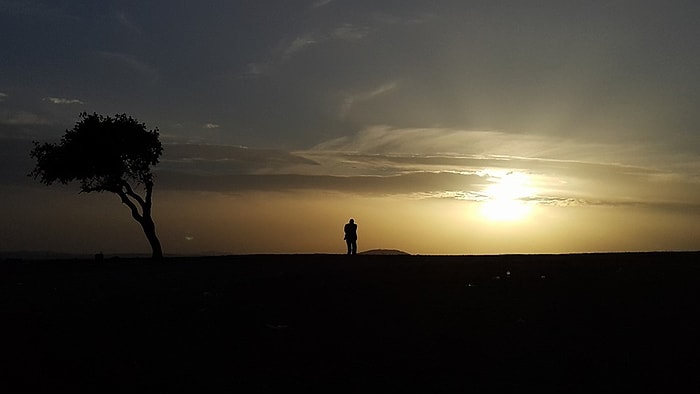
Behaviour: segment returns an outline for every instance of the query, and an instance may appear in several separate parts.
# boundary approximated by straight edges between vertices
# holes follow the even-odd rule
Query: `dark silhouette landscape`
[[[697,253],[621,253],[617,254],[467,256],[378,255],[261,255],[167,258],[160,263],[147,259],[4,261],[0,265],[0,286],[4,346],[0,367],[3,392],[291,392],[624,392],[637,389],[659,392],[697,391],[699,387],[700,271]]]

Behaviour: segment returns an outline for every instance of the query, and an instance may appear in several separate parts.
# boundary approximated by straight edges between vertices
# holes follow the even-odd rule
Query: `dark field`
[[[4,261],[0,264],[0,308],[3,342],[0,365],[0,392],[255,392],[287,393],[322,392],[524,392],[598,393],[637,390],[663,392],[700,392],[700,262],[698,253],[434,257],[429,256],[270,255],[203,258],[171,258],[160,264],[138,259],[34,262]]]

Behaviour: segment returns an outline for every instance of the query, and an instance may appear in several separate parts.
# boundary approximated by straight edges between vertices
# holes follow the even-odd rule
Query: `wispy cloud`
[[[620,162],[634,160],[634,163],[645,160],[650,152],[642,147],[634,145],[621,145],[586,143],[577,140],[540,135],[507,133],[498,131],[482,130],[468,130],[436,127],[428,128],[397,128],[379,125],[368,127],[354,134],[320,143],[313,149],[334,151],[375,153],[395,153],[424,155],[443,154],[460,155],[518,157],[559,160],[564,159],[595,162],[605,157],[612,161]],[[357,94],[353,102],[363,99],[368,99],[391,90],[392,84],[388,84],[365,93]]]
[[[387,25],[419,25],[427,22],[435,17],[434,15],[427,14],[411,16],[399,16],[387,14],[379,13],[373,14],[373,18],[376,22]]]
[[[335,28],[331,33],[331,37],[342,40],[349,41],[358,41],[364,38],[371,33],[371,29],[366,26],[347,24],[347,23]]]
[[[464,186],[481,181],[477,176],[451,173],[412,173],[385,177],[373,176],[363,176],[343,177],[327,175],[265,174],[204,175],[190,172],[186,173],[177,173],[169,171],[158,172],[158,177],[162,187],[170,189],[222,192],[226,193],[252,191],[280,192],[301,191],[327,191],[366,195],[409,195],[421,192],[427,187],[433,189],[454,189],[457,185]]]
[[[82,105],[86,103],[78,99],[61,98],[57,97],[47,97],[42,100],[49,102],[53,104],[62,105],[66,105],[77,104]]]
[[[50,120],[40,115],[30,112],[25,111],[9,112],[4,112],[0,111],[0,124],[6,125],[17,126],[47,125],[52,123]]]
[[[0,92],[0,102],[4,102],[5,100],[8,96],[7,94]]]
[[[146,62],[139,59],[133,55],[117,52],[99,51],[98,54],[101,58],[112,63],[118,64],[139,74],[150,81],[155,81],[159,79],[159,73],[157,68]]]
[[[504,173],[515,172],[529,176],[539,193],[529,197],[530,203],[565,206],[578,205],[628,205],[643,204],[663,206],[692,203],[700,197],[700,183],[695,175],[700,168],[699,157],[681,159],[690,164],[678,165],[678,158],[665,158],[652,147],[592,144],[557,138],[531,135],[517,135],[491,131],[471,131],[436,128],[410,129],[397,129],[379,126],[367,128],[356,134],[327,141],[301,154],[320,163],[323,170],[342,176],[369,174],[380,176],[390,176],[417,172],[475,174],[483,177],[484,182],[474,188],[466,185],[462,188],[441,190],[427,187],[423,191],[423,196],[469,199],[478,197],[490,180],[495,181]],[[656,157],[654,168],[646,165],[649,157]]]
[[[394,195],[412,199],[449,199],[470,202],[482,202],[489,198],[488,189],[513,173],[526,179],[533,192],[517,197],[522,202],[529,205],[566,207],[644,207],[669,210],[690,209],[699,211],[700,184],[695,175],[699,171],[698,160],[681,170],[671,166],[664,168],[646,166],[637,160],[654,153],[648,150],[605,145],[594,146],[555,138],[508,134],[494,131],[470,131],[441,128],[397,129],[386,127],[370,127],[355,134],[322,143],[308,150],[292,152],[254,149],[232,146],[198,145],[167,145],[159,170],[159,178],[164,188],[232,193],[250,191],[285,192],[317,190],[350,194],[386,196]]]
[[[237,146],[191,144],[166,144],[162,164],[159,168],[170,171],[180,171],[186,173],[194,173],[209,176],[238,175],[245,175],[267,173],[280,173],[289,172],[292,168],[300,166],[313,166],[319,164],[311,159],[292,153],[279,150],[271,150],[253,149]]]
[[[388,82],[370,90],[360,92],[346,95],[340,110],[340,114],[342,118],[345,118],[351,110],[356,104],[370,100],[374,98],[388,93],[398,88],[399,84],[396,80],[391,82]]]
[[[254,79],[265,75],[269,71],[271,67],[271,63],[250,63],[246,65],[246,69],[239,77],[242,79]]]
[[[220,125],[219,124],[211,123],[206,123],[203,127],[207,129],[215,129],[220,127]]]
[[[365,26],[346,23],[332,29],[322,32],[309,32],[282,39],[275,48],[271,50],[270,54],[267,60],[248,63],[245,70],[239,76],[244,79],[251,79],[263,76],[283,64],[291,58],[297,56],[310,48],[335,41],[345,41],[350,42],[362,40],[371,33],[371,29]]]
[[[316,0],[311,6],[311,8],[319,8],[327,5],[334,1],[332,0]]]
[[[141,28],[135,24],[129,16],[125,12],[122,11],[114,13],[114,17],[121,27],[122,26],[125,30],[133,33],[140,34],[141,32]]]
[[[294,38],[289,44],[284,47],[283,52],[283,57],[288,57],[293,55],[311,46],[319,43],[323,39],[318,37],[313,34],[308,34]]]

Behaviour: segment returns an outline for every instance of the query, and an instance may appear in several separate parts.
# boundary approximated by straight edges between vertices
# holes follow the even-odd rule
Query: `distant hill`
[[[400,250],[392,249],[371,249],[373,250],[369,250],[358,253],[361,255],[411,255],[408,253]]]

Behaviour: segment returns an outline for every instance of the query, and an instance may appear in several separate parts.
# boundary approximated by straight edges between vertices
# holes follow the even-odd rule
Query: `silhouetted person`
[[[344,238],[346,242],[347,246],[347,255],[356,255],[357,251],[357,224],[354,223],[354,219],[350,218],[348,223],[344,227]]]

